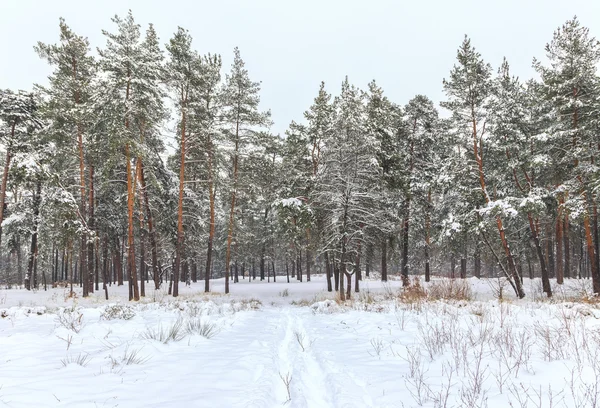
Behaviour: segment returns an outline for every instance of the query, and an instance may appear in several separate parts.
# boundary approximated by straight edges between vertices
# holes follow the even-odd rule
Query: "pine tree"
[[[590,189],[586,160],[593,164],[598,149],[595,139],[595,131],[597,120],[597,100],[598,90],[597,65],[600,60],[600,43],[589,34],[589,30],[581,25],[576,17],[567,22],[555,32],[552,40],[545,48],[549,66],[545,66],[539,61],[534,59],[533,65],[542,78],[539,94],[546,105],[548,117],[551,118],[544,132],[550,136],[551,155],[556,158],[556,164],[568,170],[561,180],[567,188],[561,198],[561,207],[565,209],[563,220],[564,225],[568,225],[568,213],[580,213],[583,223],[588,255],[591,267],[594,293],[600,293],[600,283],[598,239],[597,205],[595,198]],[[569,235],[568,227],[563,233]]]
[[[88,193],[86,186],[85,167],[85,157],[86,153],[85,140],[92,120],[90,116],[92,85],[96,69],[96,64],[93,58],[89,54],[89,43],[87,38],[77,35],[66,25],[65,20],[61,18],[59,23],[60,29],[60,42],[55,45],[50,45],[39,42],[35,49],[39,56],[56,68],[49,78],[49,88],[39,87],[48,100],[48,106],[45,110],[51,123],[51,130],[56,136],[58,141],[64,141],[69,147],[71,139],[76,141],[79,161],[79,183],[80,203],[79,214],[80,220],[83,225],[81,238],[79,266],[80,274],[83,278],[83,297],[87,296],[90,289],[90,281],[86,258],[87,244],[89,232],[84,232],[88,229],[86,212]]]
[[[185,168],[187,148],[186,141],[189,135],[188,120],[190,106],[194,96],[193,92],[199,81],[199,66],[200,58],[191,47],[192,38],[187,31],[180,27],[166,47],[170,57],[166,67],[167,82],[173,94],[180,117],[179,125],[180,133],[180,157],[179,192],[177,216],[177,231],[176,254],[173,276],[173,296],[178,296],[178,285],[184,249],[184,234],[183,209],[185,174]]]
[[[225,268],[225,293],[229,293],[229,270],[231,259],[231,250],[234,228],[234,219],[238,186],[239,160],[240,152],[244,149],[246,140],[260,127],[268,126],[270,122],[270,112],[260,112],[258,107],[260,100],[259,94],[260,88],[260,83],[251,81],[237,46],[234,50],[234,60],[230,74],[226,76],[225,84],[222,94],[223,117],[228,125],[226,133],[230,138],[233,145],[231,174],[232,178],[226,253]]]
[[[495,205],[493,198],[488,191],[482,151],[487,115],[486,106],[490,96],[491,86],[491,67],[483,61],[480,55],[474,48],[466,36],[457,53],[457,63],[451,71],[449,80],[444,80],[444,89],[449,100],[441,105],[452,112],[457,131],[467,139],[471,139],[473,156],[476,163],[476,171],[481,193],[488,207]],[[507,279],[510,279],[516,294],[520,299],[525,296],[520,278],[500,214],[494,216],[502,246],[508,263]]]

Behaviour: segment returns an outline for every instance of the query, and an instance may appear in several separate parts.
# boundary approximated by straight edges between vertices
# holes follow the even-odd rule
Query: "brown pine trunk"
[[[229,294],[229,282],[228,277],[231,258],[231,247],[233,236],[234,218],[236,197],[238,170],[239,135],[239,127],[240,123],[239,112],[239,104],[238,107],[238,112],[236,120],[235,147],[233,165],[233,185],[231,199],[231,205],[229,217],[228,232],[226,253],[225,276],[225,293]]]
[[[564,277],[563,264],[563,221],[561,205],[563,204],[561,199],[559,203],[558,216],[556,222],[556,279],[558,284],[563,284]]]
[[[0,189],[0,243],[1,245],[2,231],[1,224],[4,219],[4,212],[6,193],[7,183],[10,166],[11,158],[12,158],[10,150],[7,145],[7,150],[3,174],[2,179],[2,183]],[[11,138],[14,138],[15,128],[16,124],[13,124],[11,131]]]
[[[430,234],[431,218],[430,213],[432,205],[431,196],[431,187],[428,191],[427,205],[425,221],[425,281],[428,282],[430,281],[430,244],[431,246]]]
[[[41,182],[37,180],[36,187],[33,197],[33,208],[34,222],[33,232],[31,238],[31,244],[28,262],[28,269],[27,271],[28,279],[26,279],[26,287],[28,290],[37,288],[37,280],[35,264],[38,252],[38,248],[37,244],[38,238],[38,225],[39,209],[41,198]]]
[[[139,169],[140,185],[144,203],[145,210],[151,249],[151,257],[153,278],[155,287],[155,291],[159,289],[160,285],[158,265],[158,255],[156,235],[154,227],[154,222],[149,202],[149,197],[146,185],[143,162],[140,156],[139,161]]]
[[[89,213],[88,222],[88,229],[93,232],[95,227],[94,210],[95,203],[94,198],[94,166],[91,164],[89,164],[89,196],[88,209]],[[88,292],[93,294],[94,290],[94,245],[95,245],[94,241],[91,236],[87,244],[87,256]]]
[[[84,160],[83,137],[83,131],[81,123],[77,123],[77,139],[79,158],[80,186],[81,202],[80,214],[82,221],[85,221],[86,197],[87,197],[85,189],[85,169]],[[85,233],[81,236],[80,258],[80,274],[83,278],[83,297],[88,296],[88,283],[89,277],[85,270],[86,262],[86,254],[87,234]],[[71,60],[72,72],[73,79],[77,82],[77,62],[74,55]],[[74,93],[74,100],[76,105],[80,105],[80,94],[78,89]]]
[[[310,275],[311,257],[311,253],[309,249],[307,247],[306,254],[306,281],[309,282],[310,280]]]
[[[361,272],[361,268],[360,264],[361,258],[361,242],[359,241],[356,258],[355,271],[354,270],[355,280],[355,292],[359,292],[359,283]]]
[[[569,231],[570,231],[568,215],[565,210],[564,221],[563,235],[564,247],[564,278],[571,278],[571,253]]]
[[[209,199],[210,220],[208,241],[205,274],[205,292],[210,292],[210,273],[212,261],[213,243],[215,232],[215,195],[213,177],[213,148],[209,133],[207,142],[208,168],[208,177]]]
[[[182,92],[182,111],[181,128],[180,163],[179,186],[177,235],[176,252],[172,283],[173,284],[172,293],[173,297],[177,297],[182,259],[184,240],[183,215],[184,182],[185,178],[185,166],[186,144],[186,113],[185,106],[188,98]]]
[[[80,183],[81,205],[80,211],[82,220],[85,220],[86,201],[87,195],[85,189],[86,188],[85,179],[84,153],[83,148],[83,137],[81,127],[78,123],[77,129],[78,133],[79,166],[80,170]],[[88,277],[85,269],[86,265],[87,235],[84,232],[81,238],[80,253],[80,275],[83,279],[83,289],[82,293],[83,297],[87,297],[89,292]]]
[[[128,257],[127,268],[130,291],[130,300],[139,301],[140,296],[137,278],[137,266],[135,260],[134,231],[134,197],[135,191],[132,174],[129,142],[125,146],[126,158],[127,186],[128,193],[127,197],[128,215]]]
[[[103,241],[103,245],[102,249],[103,253],[102,277],[103,281],[103,289],[105,293],[105,299],[108,300],[108,283],[107,283],[109,279],[108,274],[108,238],[109,237],[105,236]]]

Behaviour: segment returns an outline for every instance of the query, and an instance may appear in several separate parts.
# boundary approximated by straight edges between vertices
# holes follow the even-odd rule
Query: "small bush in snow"
[[[140,336],[145,339],[155,340],[160,342],[166,344],[172,341],[180,341],[185,337],[185,333],[182,319],[178,319],[172,324],[167,326],[163,326],[159,324],[157,327],[147,327],[145,332]]]
[[[57,315],[56,322],[67,329],[72,331],[78,334],[85,325],[83,317],[83,314],[74,308],[68,309],[62,309]]]
[[[313,314],[328,314],[338,312],[341,310],[340,306],[333,300],[328,299],[326,300],[314,303],[310,307],[312,310]]]
[[[101,315],[101,319],[108,320],[120,319],[125,320],[130,320],[135,316],[135,312],[132,306],[115,304],[113,305],[108,305],[104,310]]]
[[[131,349],[131,350],[127,347],[124,351],[123,355],[115,358],[111,355],[108,356],[111,362],[111,369],[117,367],[121,365],[139,365],[144,363],[148,361],[150,357],[140,355],[141,349]]]
[[[436,300],[472,300],[473,296],[470,284],[467,280],[461,279],[441,279],[443,280],[432,281],[428,291],[428,298]]]
[[[289,295],[289,291],[287,288],[285,289],[281,292],[280,291],[280,296],[283,297],[288,297]]]
[[[67,355],[64,359],[61,360],[62,365],[65,367],[70,364],[76,364],[81,366],[84,367],[89,363],[91,358],[90,358],[88,354],[81,353],[76,356],[71,355]]]
[[[186,327],[187,333],[191,335],[196,334],[209,339],[215,336],[218,332],[217,326],[213,323],[209,323],[205,322],[198,318],[199,319],[193,319],[188,321]]]
[[[418,309],[424,300],[425,301],[427,297],[427,293],[421,284],[419,277],[415,276],[409,283],[408,286],[405,286],[400,294],[399,298],[402,302],[411,305]]]

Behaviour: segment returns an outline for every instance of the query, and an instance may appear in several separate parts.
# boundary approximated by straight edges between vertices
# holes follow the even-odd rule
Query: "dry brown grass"
[[[419,276],[414,276],[413,278],[408,280],[409,284],[402,289],[399,294],[398,298],[401,302],[414,305],[418,305],[427,300],[428,294],[427,292],[421,284]]]
[[[471,286],[467,280],[459,279],[443,279],[441,280],[432,281],[428,289],[428,298],[432,300],[461,300],[470,301],[473,297]]]

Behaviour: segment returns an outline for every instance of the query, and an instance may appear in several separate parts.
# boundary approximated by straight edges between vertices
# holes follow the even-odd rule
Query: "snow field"
[[[157,292],[138,304],[123,301],[127,289],[113,287],[110,302],[103,302],[101,292],[88,299],[65,299],[61,289],[35,293],[18,290],[0,291],[0,369],[0,406],[25,407],[453,407],[593,407],[600,402],[600,308],[594,303],[568,301],[589,290],[587,282],[569,281],[551,302],[540,297],[519,302],[506,290],[504,302],[493,298],[498,282],[470,279],[465,282],[471,288],[473,300],[432,300],[400,295],[399,281],[384,285],[375,281],[363,281],[363,294],[344,304],[335,301],[333,295],[323,291],[324,283],[321,276],[308,283],[241,283],[232,285],[233,295],[201,294],[202,283],[184,289],[179,300]],[[529,295],[540,282],[525,280]]]

